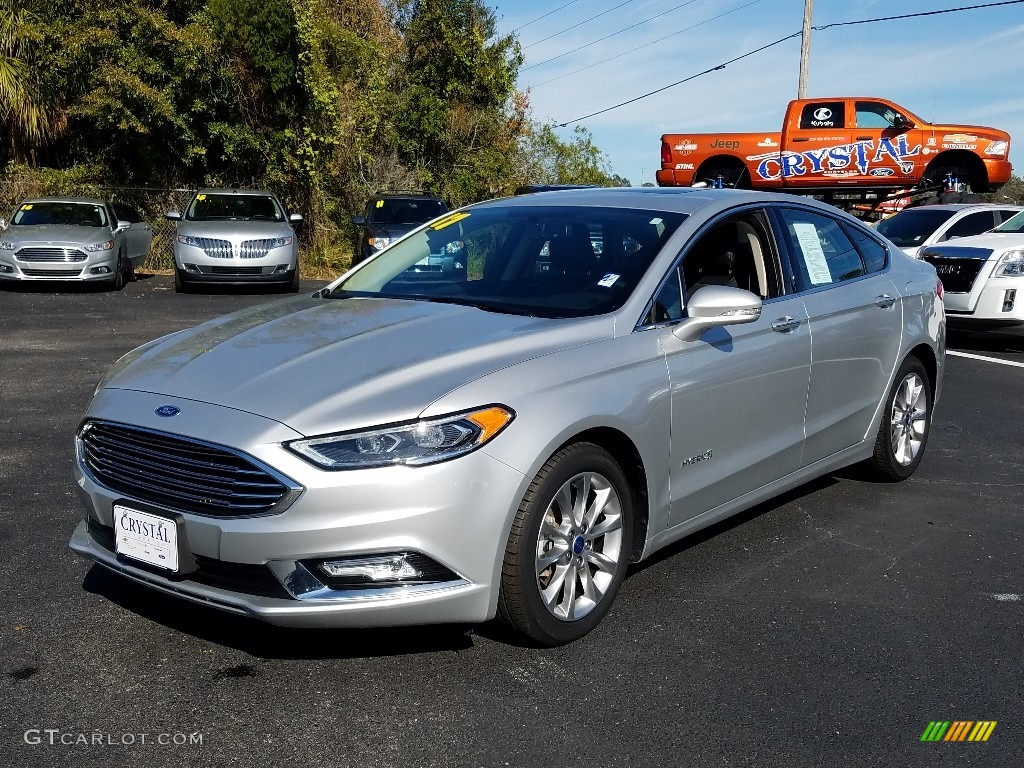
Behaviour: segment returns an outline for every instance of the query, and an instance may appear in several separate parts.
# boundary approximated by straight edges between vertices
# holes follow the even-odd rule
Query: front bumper
[[[525,476],[479,451],[439,465],[333,472],[321,471],[280,446],[296,434],[282,425],[229,409],[189,401],[189,418],[175,433],[213,442],[229,434],[245,438],[234,441],[239,448],[302,486],[301,494],[282,511],[258,517],[216,517],[184,512],[126,496],[101,485],[80,460],[76,464],[76,489],[86,509],[86,518],[75,531],[69,546],[78,554],[145,585],[188,600],[276,624],[293,626],[356,627],[438,623],[476,623],[494,617],[499,577],[509,526],[526,484]],[[113,552],[114,503],[178,518],[181,541],[198,565],[195,571],[172,575]],[[421,554],[451,572],[448,578],[431,583],[333,587],[311,562],[399,551]],[[113,420],[112,413],[150,412],[157,396],[119,391],[116,397],[100,396],[89,417]],[[139,426],[156,428],[141,418]]]
[[[1024,277],[991,277],[997,260],[989,260],[981,268],[969,292],[945,292],[944,307],[950,328],[994,328],[1024,325]]]
[[[55,261],[51,260],[43,261],[31,260],[18,250],[0,250],[0,280],[25,281],[48,281],[55,280],[76,282],[109,281],[113,278],[117,262],[117,250],[89,252],[75,248],[66,249],[85,256],[82,260]]]
[[[263,283],[291,283],[298,266],[295,245],[288,245],[269,250],[264,256],[256,258],[242,258],[238,256],[239,247],[236,243],[231,248],[236,255],[227,258],[210,256],[201,248],[176,242],[174,252],[175,266],[183,279],[189,283],[232,284]]]

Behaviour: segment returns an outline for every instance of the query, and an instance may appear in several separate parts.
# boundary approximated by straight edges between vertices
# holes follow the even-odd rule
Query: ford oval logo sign
[[[180,409],[178,407],[168,404],[164,404],[157,407],[154,412],[158,416],[167,418],[175,416],[180,413]]]

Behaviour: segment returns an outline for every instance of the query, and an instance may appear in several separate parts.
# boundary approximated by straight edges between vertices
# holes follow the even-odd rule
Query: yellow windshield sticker
[[[471,215],[469,212],[458,212],[449,215],[435,222],[430,228],[437,231],[459,222]]]
[[[199,201],[203,201],[207,198],[205,194],[198,194],[195,198]]]
[[[31,204],[25,204],[23,205],[22,205],[20,210],[25,211],[31,210],[34,206]]]
[[[377,200],[375,206],[378,209],[383,207],[384,205],[384,200]]]

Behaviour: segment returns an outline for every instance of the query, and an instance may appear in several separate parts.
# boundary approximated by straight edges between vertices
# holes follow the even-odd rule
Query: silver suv
[[[174,243],[175,289],[183,293],[196,283],[219,284],[259,283],[279,285],[297,293],[299,287],[298,248],[297,238],[291,224],[302,222],[302,215],[288,214],[275,194],[265,191],[233,189],[203,189],[196,193],[183,214],[177,211],[166,212],[165,218],[179,222]]]

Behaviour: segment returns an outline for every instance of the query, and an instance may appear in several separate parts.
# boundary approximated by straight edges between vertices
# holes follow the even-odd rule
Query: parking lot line
[[[1016,367],[1020,367],[1024,368],[1024,362],[1011,361],[968,353],[947,350],[947,355],[960,357],[983,361],[996,363]]]

